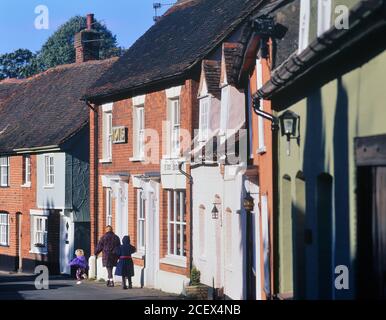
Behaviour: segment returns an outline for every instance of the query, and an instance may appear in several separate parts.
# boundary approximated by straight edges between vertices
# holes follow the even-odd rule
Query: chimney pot
[[[92,26],[94,22],[94,14],[88,14],[87,17],[87,30],[91,30],[92,28]]]

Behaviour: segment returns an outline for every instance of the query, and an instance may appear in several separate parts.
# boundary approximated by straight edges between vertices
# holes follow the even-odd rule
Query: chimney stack
[[[95,30],[93,30],[94,14],[87,14],[87,28],[81,31],[75,35],[74,45],[76,53],[76,63],[81,63],[86,62],[92,60],[99,60],[100,41],[98,41],[100,37],[99,33]]]
[[[94,14],[88,14],[87,17],[87,29],[89,32],[92,28],[92,26],[94,22]]]

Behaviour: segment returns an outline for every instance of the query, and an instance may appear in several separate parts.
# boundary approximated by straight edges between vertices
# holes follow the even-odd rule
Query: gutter
[[[25,154],[43,152],[50,152],[61,151],[61,148],[57,145],[53,145],[51,146],[47,146],[30,148],[26,148],[14,149],[13,151],[17,154]]]
[[[261,99],[271,100],[273,95],[277,94],[291,85],[324,63],[339,55],[344,49],[348,49],[352,45],[362,40],[368,35],[382,26],[386,26],[385,16],[385,1],[381,0],[368,0],[362,1],[351,10],[349,18],[350,22],[350,28],[340,30],[332,27],[325,33],[316,39],[303,51],[299,54],[294,54],[288,58],[285,62],[274,71],[269,81],[261,88],[257,91],[256,96]],[[381,14],[382,19],[374,19],[374,15],[379,14],[383,7]]]

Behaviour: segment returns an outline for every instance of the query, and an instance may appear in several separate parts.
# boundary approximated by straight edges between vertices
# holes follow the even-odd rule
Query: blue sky
[[[96,18],[105,23],[108,28],[117,36],[118,44],[123,47],[127,48],[153,24],[153,19],[154,11],[152,6],[153,2],[170,3],[174,1],[133,0],[0,0],[0,54],[13,51],[20,48],[25,48],[35,52],[40,49],[42,45],[55,30],[73,16],[78,15],[85,15],[88,13],[94,13]],[[49,30],[39,30],[35,29],[34,24],[36,18],[35,9],[39,5],[44,5],[48,7],[49,11]]]

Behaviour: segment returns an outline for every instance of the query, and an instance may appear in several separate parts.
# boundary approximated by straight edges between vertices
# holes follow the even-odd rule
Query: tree
[[[0,55],[0,80],[7,78],[25,78],[30,76],[37,71],[33,69],[38,67],[33,62],[36,57],[36,55],[27,49],[19,49],[13,52]]]
[[[75,62],[74,35],[87,27],[86,17],[75,16],[59,28],[47,41],[43,46],[37,57],[41,65],[46,69],[59,65],[73,63]],[[120,55],[122,50],[123,49],[117,47],[117,41],[115,36],[103,25],[98,21],[96,19],[93,25],[93,29],[99,32],[101,41],[100,52],[100,58],[104,59]]]
[[[26,78],[38,73],[59,65],[74,63],[75,57],[74,38],[75,34],[86,28],[87,24],[85,17],[75,16],[63,25],[48,39],[39,52],[33,53],[27,49],[19,49],[14,52],[0,55],[0,80],[7,78]],[[123,50],[122,48],[118,47],[116,37],[103,25],[99,21],[95,20],[92,28],[100,33],[100,58],[103,59],[121,55]]]

